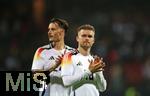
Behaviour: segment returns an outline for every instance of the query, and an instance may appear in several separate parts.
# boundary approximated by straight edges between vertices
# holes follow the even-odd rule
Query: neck
[[[54,49],[59,50],[60,50],[64,49],[65,45],[63,40],[62,40],[58,42],[55,42],[54,47]]]
[[[78,47],[78,51],[83,55],[85,56],[90,55],[90,49],[92,48],[88,48]]]

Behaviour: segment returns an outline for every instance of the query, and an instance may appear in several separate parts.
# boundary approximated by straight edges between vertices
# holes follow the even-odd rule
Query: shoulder
[[[67,54],[73,55],[77,55],[75,54],[79,53],[77,49],[67,46],[65,47],[67,51],[68,49],[69,53]]]
[[[52,49],[53,48],[49,45],[51,44],[48,44],[41,47],[42,48],[46,50]]]
[[[70,61],[71,59],[71,61],[75,60],[78,56],[77,56],[79,52],[77,50],[75,51],[68,52],[64,54],[63,59],[64,61],[69,60]]]
[[[65,45],[65,49],[69,50],[73,50],[75,49],[69,46]]]
[[[42,46],[38,48],[37,47],[36,54],[41,54],[46,50],[48,50],[52,48],[48,45],[50,44]]]

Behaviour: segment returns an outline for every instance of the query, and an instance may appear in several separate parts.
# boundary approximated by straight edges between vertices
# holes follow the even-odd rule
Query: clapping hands
[[[55,70],[61,63],[62,59],[64,55],[65,54],[62,54],[57,57],[55,62],[57,62],[51,66],[49,70],[49,72],[51,72]]]
[[[89,66],[89,70],[93,73],[100,71],[104,71],[104,69],[103,69],[105,66],[105,61],[104,63],[103,58],[101,58],[95,55],[94,57],[93,55],[94,59],[95,60],[89,60],[90,64]]]

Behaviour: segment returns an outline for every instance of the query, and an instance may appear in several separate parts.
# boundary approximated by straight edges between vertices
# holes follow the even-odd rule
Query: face
[[[48,35],[49,41],[56,42],[60,42],[58,41],[63,40],[64,36],[64,29],[60,27],[59,26],[57,23],[50,23],[48,27]]]
[[[78,36],[76,38],[78,43],[80,47],[85,48],[91,48],[94,42],[94,38],[95,32],[91,30],[88,30],[82,29],[78,32]]]

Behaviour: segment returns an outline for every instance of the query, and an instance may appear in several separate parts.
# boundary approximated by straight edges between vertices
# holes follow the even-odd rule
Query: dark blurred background
[[[66,44],[73,47],[77,47],[77,44],[75,40],[75,28],[82,24],[88,23],[94,26],[96,30],[96,43],[94,44],[92,52],[104,58],[104,60],[106,63],[106,67],[104,73],[108,83],[108,87],[106,91],[100,94],[103,96],[150,96],[150,11],[150,2],[142,0],[0,0],[0,71],[16,70],[20,70],[27,71],[31,70],[31,67],[34,54],[37,48],[46,44],[48,44],[48,40],[47,35],[48,29],[47,29],[50,19],[54,17],[65,19],[69,22],[70,28],[65,38],[66,40]]]

